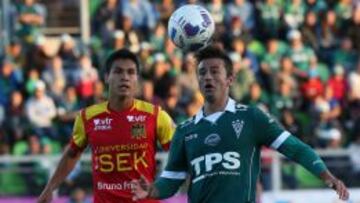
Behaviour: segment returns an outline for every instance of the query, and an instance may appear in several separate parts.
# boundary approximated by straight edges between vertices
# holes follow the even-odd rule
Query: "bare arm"
[[[136,201],[144,199],[158,199],[159,197],[159,192],[155,185],[150,183],[149,182],[144,176],[141,176],[139,180],[133,180],[132,182],[133,186],[132,189],[133,197],[133,201]]]
[[[68,146],[69,147],[66,147],[63,155],[58,165],[54,174],[49,181],[40,196],[38,200],[38,203],[47,203],[51,201],[52,197],[52,193],[64,180],[67,176],[72,170],[79,159],[81,154],[81,152],[79,151],[75,151]]]
[[[327,170],[321,173],[320,172],[320,177],[328,186],[336,191],[339,196],[340,199],[343,200],[347,200],[349,197],[349,193],[346,187],[342,181],[333,176],[330,172],[330,171]]]

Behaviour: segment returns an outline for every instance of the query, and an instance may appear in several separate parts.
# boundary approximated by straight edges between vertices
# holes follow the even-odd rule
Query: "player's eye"
[[[198,72],[200,76],[204,76],[206,74],[206,70],[203,68],[201,68],[201,70],[200,68]]]

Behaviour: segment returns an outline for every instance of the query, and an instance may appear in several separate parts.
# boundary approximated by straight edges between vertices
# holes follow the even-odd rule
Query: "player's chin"
[[[127,98],[133,96],[131,95],[134,95],[129,92],[118,92],[117,96],[121,98]]]
[[[206,101],[210,103],[214,102],[216,97],[215,96],[214,94],[206,93],[204,94],[203,94]]]

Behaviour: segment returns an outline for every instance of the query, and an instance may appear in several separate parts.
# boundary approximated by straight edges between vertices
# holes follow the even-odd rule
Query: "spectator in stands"
[[[92,25],[92,30],[95,35],[99,36],[102,40],[106,42],[111,40],[112,36],[112,33],[119,28],[121,21],[121,13],[118,7],[118,0],[107,0],[102,3],[96,11],[92,20],[93,20]]]
[[[56,107],[54,102],[52,98],[46,95],[46,84],[42,81],[37,81],[35,87],[35,94],[26,101],[25,109],[27,118],[28,118],[35,136],[36,135],[41,139],[47,138],[56,139],[57,135],[53,125],[53,120],[56,116]]]
[[[189,101],[192,96],[198,89],[199,88],[197,80],[196,67],[196,60],[193,53],[187,53],[184,58],[184,62],[182,68],[182,70],[178,77],[178,82],[181,92],[181,100],[187,100]]]
[[[160,0],[156,5],[156,9],[159,13],[159,18],[160,22],[166,24],[168,21],[172,13],[174,12],[175,8],[174,0]]]
[[[73,124],[75,120],[76,115],[77,115],[79,110],[84,106],[81,99],[79,98],[77,94],[76,89],[74,86],[67,86],[65,90],[65,93],[59,103],[57,110],[59,130],[58,131],[60,136],[59,137],[59,141],[64,145],[69,142],[69,138],[70,138],[72,134]]]
[[[25,90],[27,94],[31,96],[34,95],[36,87],[36,83],[41,80],[40,78],[39,71],[35,69],[32,69],[28,71],[27,76],[27,80],[25,82]]]
[[[360,102],[360,60],[358,60],[358,62],[356,66],[356,69],[350,72],[348,76],[349,87],[349,91],[350,90],[348,94],[350,103],[356,102]]]
[[[8,60],[4,60],[1,64],[0,81],[0,105],[2,105],[7,106],[9,103],[9,99],[12,91],[19,90],[21,86],[21,81],[16,77],[16,73],[14,71],[14,64],[12,63]]]
[[[315,12],[311,10],[307,12],[305,16],[305,20],[303,26],[301,26],[300,30],[303,36],[303,41],[306,46],[309,46],[317,52],[319,51],[320,44],[319,43],[318,36],[320,28],[318,22],[318,14]]]
[[[317,15],[321,15],[324,11],[328,9],[327,1],[325,0],[306,0],[306,7],[308,11],[313,12]]]
[[[232,47],[234,52],[240,55],[242,64],[244,66],[248,66],[251,70],[256,76],[257,77],[259,73],[259,66],[258,61],[256,57],[247,47],[246,43],[243,39],[239,38],[235,38],[234,40],[233,38]]]
[[[152,46],[153,50],[156,52],[164,51],[164,46],[167,34],[167,29],[163,23],[158,23],[155,28],[153,33],[150,34],[150,41],[149,41]]]
[[[350,72],[347,79],[349,84],[348,99],[348,110],[350,114],[350,122],[349,120],[350,126],[353,126],[356,120],[360,119],[360,60],[359,60],[356,67],[356,70]]]
[[[224,22],[226,10],[226,6],[223,2],[223,0],[212,0],[205,5],[205,6],[213,18],[215,23],[215,32],[213,37],[215,40],[220,38],[225,32],[226,34],[226,24],[225,26],[223,22]]]
[[[135,29],[140,31],[144,33],[148,32],[154,28],[156,24],[157,18],[156,20],[156,16],[158,16],[158,10],[157,12],[151,3],[147,0],[122,0],[120,4],[121,4],[121,13],[132,21],[133,27]]]
[[[94,86],[97,81],[99,80],[97,68],[96,70],[92,65],[90,57],[87,55],[82,55],[79,59],[78,64],[79,62],[79,64],[77,68],[73,73],[74,84],[76,87],[78,94],[83,101],[88,105],[90,104],[91,100],[91,98],[94,94]]]
[[[347,73],[352,70],[353,70],[359,57],[358,58],[358,53],[354,50],[354,46],[353,42],[349,37],[345,37],[343,38],[342,38],[340,43],[340,47],[335,50],[334,52],[334,56],[331,60],[335,66],[335,64],[337,64],[342,65],[345,70]]]
[[[244,25],[244,29],[248,31],[252,31],[255,25],[255,13],[254,8],[252,4],[246,0],[234,0],[229,3],[228,2],[226,13],[225,22],[229,25],[232,19],[235,17],[239,18],[243,23]]]
[[[94,87],[94,92],[91,103],[94,104],[104,102],[107,96],[107,93],[105,89],[104,83],[100,80],[99,80],[95,82]]]
[[[303,108],[306,109],[311,105],[312,105],[315,100],[317,97],[322,95],[324,91],[324,86],[319,77],[318,73],[315,71],[310,71],[308,77],[305,82],[302,83],[300,87],[300,91],[302,95],[303,101]]]
[[[57,101],[63,96],[63,94],[66,84],[66,76],[65,72],[63,68],[63,63],[62,59],[58,56],[54,56],[51,60],[49,64],[46,69],[42,72],[42,76],[41,77],[49,89],[50,95],[52,97]]]
[[[272,95],[270,106],[270,110],[272,114],[278,118],[282,117],[281,116],[282,111],[286,109],[293,110],[296,108],[295,103],[295,97],[294,97],[291,84],[286,82],[287,81],[279,81],[279,88],[276,93]]]
[[[315,132],[318,137],[320,146],[321,147],[339,148],[343,138],[342,133],[340,127],[339,118],[342,111],[340,104],[334,97],[332,90],[328,85],[325,89],[324,94],[316,97],[313,106],[315,115],[311,117],[315,125]]]
[[[276,85],[280,84],[280,82],[285,82],[289,85],[291,86],[292,91],[294,95],[298,95],[299,94],[298,90],[299,84],[299,82],[295,76],[297,76],[295,74],[296,70],[297,70],[292,61],[289,57],[285,56],[281,58],[280,63],[280,70],[275,77],[276,77],[275,81],[276,81],[275,85],[275,90],[276,89],[280,88],[277,86]]]
[[[177,83],[177,81],[174,81],[170,86],[168,89],[168,92],[164,99],[163,106],[164,110],[169,114],[172,119],[173,117],[174,122],[176,123],[180,123],[187,119],[187,117],[185,113],[184,108],[181,107],[178,102],[179,100],[179,87]]]
[[[11,150],[16,142],[25,138],[26,133],[28,126],[28,122],[27,118],[25,114],[24,105],[24,98],[21,92],[19,91],[13,91],[11,94],[10,100],[9,104],[5,110],[6,115],[6,119],[4,125],[4,132]]]
[[[348,84],[346,78],[346,74],[344,69],[343,66],[338,64],[333,68],[332,76],[330,78],[327,84],[332,90],[335,99],[340,102],[341,106],[344,106],[346,101],[346,95],[348,91]]]
[[[286,1],[285,5],[284,14],[284,19],[286,26],[290,29],[298,29],[303,23],[306,10],[306,6],[304,1],[300,0],[288,0],[290,1]]]
[[[27,57],[26,55],[27,65],[26,70],[35,69],[36,69],[40,72],[39,73],[43,71],[48,63],[49,57],[48,49],[49,51],[50,47],[48,46],[53,46],[49,43],[47,43],[47,39],[45,36],[41,35],[42,36],[38,36],[36,40],[34,45],[31,45],[29,49],[27,51]]]
[[[360,53],[360,4],[357,4],[353,12],[352,19],[346,24],[347,26],[343,28],[346,29],[345,34],[346,32],[346,36],[350,37],[350,38],[354,45],[354,48],[358,51],[356,52]]]
[[[63,34],[61,37],[59,49],[56,55],[57,55],[62,59],[64,68],[67,71],[71,71],[75,66],[76,68],[76,62],[79,55],[76,45],[77,45],[74,39],[68,34]]]
[[[41,4],[36,2],[36,0],[24,0],[24,3],[20,5],[18,13],[19,13],[18,20],[20,27],[18,31],[18,34],[25,43],[34,43],[36,39],[41,33],[40,28],[45,24],[46,14],[46,8]]]
[[[282,9],[280,4],[275,0],[267,0],[263,2],[259,2],[257,5],[257,9],[259,10],[259,25],[258,36],[265,41],[270,40],[268,39],[276,38],[280,37],[281,23],[281,19]]]
[[[26,59],[22,44],[21,43],[18,39],[15,38],[11,40],[9,45],[7,49],[7,57],[14,65],[14,70],[16,77],[19,81],[23,82],[24,81],[25,71],[25,67]]]
[[[327,60],[333,58],[334,51],[337,46],[338,46],[339,42],[338,43],[339,37],[339,27],[336,14],[333,10],[327,10],[321,20],[320,30],[318,38],[320,49],[319,56],[321,60],[325,62],[330,61],[326,64],[331,65],[330,60]]]
[[[337,24],[341,26],[341,28],[343,24],[347,22],[346,21],[350,20],[352,15],[353,10],[352,1],[350,0],[341,0],[337,2],[334,9],[337,16]]]
[[[252,83],[250,87],[249,93],[248,95],[244,97],[243,102],[244,104],[252,106],[255,106],[267,112],[269,111],[269,99],[266,93],[264,92],[259,84],[260,83],[255,82],[253,83]]]
[[[275,91],[276,76],[280,70],[280,66],[282,54],[280,51],[279,46],[280,46],[278,40],[274,39],[270,39],[267,43],[267,50],[262,59],[260,66],[260,74],[261,80],[267,92],[272,93]]]
[[[291,30],[287,35],[288,40],[290,41],[291,45],[289,52],[289,56],[290,56],[295,66],[300,70],[306,72],[309,70],[310,62],[315,56],[315,54],[312,48],[306,47],[303,43],[302,38],[302,34],[297,30]]]
[[[293,109],[291,109],[283,108],[281,112],[281,116],[279,116],[281,124],[290,132],[294,135],[298,137],[303,140],[303,135],[300,123],[299,122],[295,117]]]
[[[141,83],[140,95],[139,98],[145,101],[158,105],[160,105],[161,101],[160,98],[157,97],[154,92],[154,84],[152,80],[147,79],[143,79]]]
[[[232,52],[229,56],[233,63],[234,73],[235,75],[233,83],[230,89],[230,93],[233,99],[237,101],[241,101],[245,96],[249,94],[249,91],[251,84],[255,82],[255,76],[253,72],[248,65],[243,65],[241,57],[239,54]]]
[[[140,48],[139,54],[139,59],[142,65],[141,69],[141,73],[140,73],[142,77],[147,79],[150,78],[150,74],[152,63],[152,59],[151,55],[153,54],[153,50],[152,46],[149,42],[145,41],[141,43]]]
[[[234,39],[240,38],[246,42],[247,42],[251,41],[252,37],[250,31],[246,30],[244,27],[243,21],[238,17],[233,17],[230,22],[229,29],[224,32],[220,39],[221,39],[224,44],[226,48],[231,50],[232,43]]]

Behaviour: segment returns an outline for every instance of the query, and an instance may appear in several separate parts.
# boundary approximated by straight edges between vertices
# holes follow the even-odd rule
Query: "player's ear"
[[[105,72],[104,74],[104,78],[105,84],[106,84],[110,83],[108,82],[109,78],[109,73]]]
[[[234,74],[232,74],[227,77],[228,85],[230,86],[233,82],[235,77]]]

